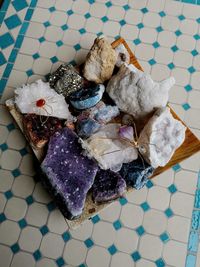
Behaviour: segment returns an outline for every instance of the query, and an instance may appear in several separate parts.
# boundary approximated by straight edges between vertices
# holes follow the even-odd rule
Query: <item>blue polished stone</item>
[[[100,129],[101,125],[101,124],[92,119],[88,118],[89,119],[85,119],[78,122],[76,128],[77,128],[77,132],[79,136],[83,138],[87,138],[91,136],[94,133]]]
[[[78,91],[71,94],[70,97],[70,102],[75,109],[81,110],[90,108],[96,105],[101,99],[105,90],[105,89],[104,85],[97,85],[97,86],[93,88],[94,87],[88,88],[84,88]]]
[[[154,170],[154,168],[144,161],[141,160],[141,158],[138,158],[138,159],[129,163],[124,163],[120,171],[121,176],[126,180],[127,184],[128,185],[133,187],[137,189],[140,189],[147,183],[148,179],[152,174]]]

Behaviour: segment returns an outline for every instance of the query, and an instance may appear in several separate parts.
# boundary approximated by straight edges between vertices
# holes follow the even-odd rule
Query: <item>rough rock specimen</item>
[[[77,122],[76,129],[79,136],[83,138],[87,138],[91,136],[92,134],[96,132],[101,128],[101,124],[94,120],[95,119],[88,118],[86,119],[84,119]]]
[[[126,189],[126,183],[124,179],[119,175],[121,174],[108,170],[99,170],[97,173],[92,189],[92,193],[94,202],[99,203],[110,201],[122,196]]]
[[[22,117],[22,121],[25,132],[26,135],[34,147],[38,148],[42,148],[49,140],[49,139],[58,129],[62,128],[63,123],[60,119],[52,117],[39,116],[34,114],[27,114]]]
[[[80,90],[71,94],[69,98],[71,103],[73,107],[79,110],[87,109],[92,107],[96,105],[101,99],[105,90],[105,88],[103,84],[99,84],[94,87],[80,89]]]
[[[79,90],[82,88],[84,83],[84,79],[80,76],[78,72],[72,65],[68,64],[63,64],[53,73],[50,75],[49,79],[49,83],[51,87],[55,89],[58,94],[62,94],[63,96],[67,98],[70,94]]]
[[[111,77],[116,63],[117,57],[117,55],[115,51],[107,40],[106,38],[96,38],[92,47],[87,56],[83,71],[83,75],[87,80],[92,81],[98,84],[103,83]]]
[[[133,187],[138,190],[142,188],[147,182],[149,177],[153,174],[154,168],[151,166],[146,162],[139,157],[138,158],[138,159],[129,163],[124,163],[119,173],[125,180],[127,184],[127,185]]]
[[[138,155],[137,149],[131,146],[125,141],[120,139],[118,135],[119,129],[121,125],[119,124],[111,123],[102,127],[98,132],[94,133],[91,137],[86,140],[82,141],[82,147],[88,152],[85,152],[88,157],[95,158],[99,164],[100,167],[105,170],[110,169],[115,172],[121,169],[123,163],[127,163],[132,161],[136,159]]]
[[[80,216],[83,210],[87,192],[91,187],[94,181],[98,168],[97,164],[92,160],[83,155],[82,154],[82,149],[80,144],[78,141],[78,137],[71,129],[67,128],[63,128],[55,133],[50,139],[47,154],[44,160],[41,165],[42,170],[47,176],[50,183],[54,189],[55,195],[59,195],[60,198],[64,204],[68,220]]]
[[[108,83],[106,90],[110,96],[119,108],[121,110],[129,114],[133,115],[135,119],[141,119],[150,114],[155,108],[164,107],[166,106],[168,99],[168,93],[171,87],[174,85],[175,81],[173,77],[167,79],[159,83],[153,81],[150,75],[144,73],[136,68],[132,65],[123,64],[120,68],[117,74],[112,77]]]
[[[162,109],[158,109],[153,116],[148,122],[140,134],[138,141],[139,147],[140,152],[146,160],[152,167],[156,168],[160,166],[165,166],[169,161],[173,155],[175,151],[183,142],[185,138],[185,133],[186,127],[179,121],[173,118],[169,108],[167,107]]]
[[[123,64],[125,63],[129,64],[130,62],[130,57],[129,53],[123,44],[118,45],[115,49],[115,50],[117,54],[117,59],[116,66],[119,67]]]
[[[84,110],[77,118],[77,126],[76,128],[79,136],[86,138],[90,136],[98,130],[106,123],[108,122],[119,114],[119,109],[115,106],[105,105],[105,103],[101,101],[98,104],[90,109]]]
[[[64,96],[60,95],[50,88],[49,83],[46,83],[41,80],[39,80],[34,83],[26,85],[24,85],[20,88],[17,88],[15,91],[16,96],[15,99],[15,103],[21,112],[22,113],[31,113],[43,116],[50,116],[59,118],[63,119],[72,120],[72,116],[68,108],[68,106],[65,100]]]

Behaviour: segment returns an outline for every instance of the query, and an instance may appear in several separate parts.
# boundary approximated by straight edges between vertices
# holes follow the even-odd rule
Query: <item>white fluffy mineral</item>
[[[137,149],[129,145],[127,142],[120,140],[119,135],[120,124],[110,123],[101,128],[99,131],[86,140],[82,141],[82,147],[87,151],[86,153],[88,157],[96,159],[102,169],[110,169],[114,171],[119,171],[121,168],[123,163],[128,163],[138,158],[138,153]]]
[[[41,80],[39,80],[34,83],[25,85],[24,84],[21,88],[17,88],[15,91],[16,96],[15,97],[15,103],[19,109],[21,113],[25,114],[26,113],[33,113],[39,115],[56,117],[62,119],[67,119],[71,120],[72,116],[68,108],[68,106],[65,100],[64,96],[58,94],[55,90],[50,88],[49,83],[46,83]]]
[[[175,84],[175,78],[171,77],[159,83],[152,80],[151,76],[139,70],[131,64],[129,65],[123,64],[120,68],[117,74],[112,77],[108,83],[106,90],[109,95],[120,109],[124,112],[133,115],[135,119],[140,119],[144,118],[148,115],[155,109],[161,107],[165,107],[168,101],[168,95],[170,88]]]
[[[103,37],[100,37],[95,39],[94,43],[87,56],[83,70],[83,75],[87,80],[92,81],[98,84],[103,83],[111,77],[114,69],[117,58],[117,55],[115,51],[110,44],[107,39]]]
[[[162,108],[157,110],[153,116],[148,122],[145,126],[140,134],[138,141],[139,146],[139,150],[145,159],[152,167],[156,168],[160,166],[164,166],[168,163],[176,149],[182,144],[185,138],[185,133],[186,127],[179,121],[173,118],[169,108]]]

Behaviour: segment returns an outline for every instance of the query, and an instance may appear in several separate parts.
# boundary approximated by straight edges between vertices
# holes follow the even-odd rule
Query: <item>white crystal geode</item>
[[[117,55],[115,51],[110,44],[107,39],[103,37],[100,37],[95,39],[94,43],[89,52],[86,58],[86,59],[83,70],[83,75],[87,80],[92,81],[98,84],[103,83],[111,77],[114,69],[117,58]]]
[[[101,128],[99,131],[86,140],[82,141],[82,146],[86,151],[86,155],[90,158],[95,158],[99,164],[100,167],[105,170],[110,169],[114,171],[119,171],[121,168],[123,163],[128,163],[138,158],[138,152],[136,148],[129,145],[127,142],[120,140],[119,135],[120,124],[110,123]]]
[[[121,111],[133,115],[135,119],[143,119],[148,115],[155,109],[161,107],[165,107],[168,101],[169,95],[168,95],[170,88],[174,85],[175,81],[173,77],[171,77],[159,83],[153,81],[150,75],[143,72],[139,70],[131,64],[129,65],[123,64],[120,68],[117,74],[112,77],[108,83],[106,90],[109,95],[113,100]]]
[[[186,128],[182,123],[174,118],[173,117],[168,107],[162,108],[157,110],[152,117],[145,126],[141,132],[138,140],[139,150],[142,155],[147,162],[154,168],[161,166],[165,166],[169,161],[173,155],[175,151],[183,142],[185,138],[185,134]]]
[[[57,117],[57,118],[71,120],[72,116],[68,108],[68,106],[63,95],[58,94],[55,90],[50,88],[49,83],[46,83],[41,80],[39,80],[34,83],[25,85],[24,84],[21,88],[17,88],[15,91],[16,96],[15,97],[15,103],[19,109],[21,113],[25,114],[27,113],[31,113],[39,115]]]

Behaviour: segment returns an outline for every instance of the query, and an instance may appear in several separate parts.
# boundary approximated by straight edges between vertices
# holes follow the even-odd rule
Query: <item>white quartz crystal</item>
[[[58,94],[55,90],[50,88],[49,83],[46,83],[41,80],[39,80],[34,83],[25,85],[24,84],[21,88],[17,88],[15,91],[16,96],[15,97],[15,103],[19,109],[21,113],[33,113],[39,115],[56,117],[62,119],[67,119],[71,120],[72,116],[68,108],[68,106],[65,100],[64,96]],[[43,102],[44,105],[39,105]]]
[[[119,132],[120,124],[110,123],[101,128],[101,130],[94,134],[86,140],[82,141],[82,146],[86,151],[87,156],[91,158],[95,158],[99,164],[102,169],[110,169],[114,171],[119,171],[121,168],[123,163],[127,163],[137,159],[138,155],[138,150],[134,147],[129,145],[129,143],[120,139],[118,134]]]
[[[130,56],[129,53],[126,48],[123,44],[118,45],[115,49],[115,50],[117,54],[117,59],[116,66],[119,67],[123,64],[125,63],[129,64],[130,60]]]
[[[160,166],[165,166],[169,161],[173,155],[175,151],[183,142],[185,138],[185,133],[186,127],[179,121],[173,118],[169,108],[162,108],[157,110],[153,116],[148,122],[145,126],[140,134],[138,141],[139,146],[139,150],[142,155],[145,159],[152,167],[156,168]]]
[[[117,74],[112,77],[109,82],[106,89],[107,92],[119,108],[121,110],[129,114],[133,115],[135,119],[141,119],[145,117],[151,113],[155,109],[161,107],[165,107],[168,101],[169,95],[168,95],[170,88],[174,85],[175,81],[173,77],[171,77],[159,83],[153,81],[150,75],[143,72],[139,70],[131,64],[129,65],[123,64],[120,68]]]

